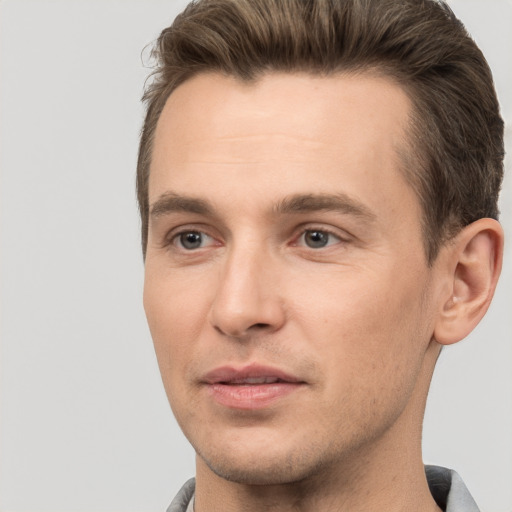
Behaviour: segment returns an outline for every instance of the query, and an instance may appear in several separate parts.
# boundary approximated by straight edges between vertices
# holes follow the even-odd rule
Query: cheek
[[[207,308],[204,293],[176,278],[176,272],[153,272],[151,268],[146,267],[146,274],[144,286],[144,306],[153,342],[162,380],[170,406],[182,430],[187,422],[193,421],[196,407],[190,407],[194,400],[194,395],[187,386],[188,380],[187,376],[196,358],[198,347],[197,341],[200,337],[205,321]]]
[[[314,340],[318,356],[322,358],[326,371],[333,376],[333,385],[343,384],[355,389],[378,391],[380,387],[392,391],[404,386],[410,386],[418,373],[423,354],[422,346],[426,347],[429,341],[428,328],[428,315],[422,292],[426,282],[413,276],[406,276],[398,270],[379,275],[370,273],[354,275],[345,274],[332,281],[317,294],[310,293],[297,309],[308,339]]]
[[[421,320],[421,307],[410,302],[418,295],[405,293],[401,295],[377,294],[375,289],[371,296],[361,297],[358,301],[353,295],[349,306],[341,308],[336,321],[329,321],[328,316],[334,317],[334,312],[326,313],[325,324],[329,328],[323,340],[329,340],[330,346],[321,348],[322,353],[331,355],[328,359],[324,358],[326,395],[330,397],[332,411],[345,411],[336,419],[339,431],[347,431],[354,424],[370,435],[377,424],[383,429],[393,424],[400,415],[410,400],[421,373],[423,355],[422,344],[426,343],[428,337],[422,336],[418,324]]]
[[[184,279],[180,279],[176,271],[156,271],[147,266],[144,287],[144,308],[153,340],[158,361],[164,380],[176,375],[187,368],[189,360],[193,358],[194,340],[198,339],[205,323],[208,309],[208,301],[204,289],[192,285]]]

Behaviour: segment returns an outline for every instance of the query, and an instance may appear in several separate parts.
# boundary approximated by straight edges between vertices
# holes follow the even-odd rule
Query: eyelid
[[[306,232],[311,231],[317,231],[321,232],[326,233],[336,238],[341,242],[349,242],[353,238],[347,231],[319,224],[304,224],[297,229],[295,234],[292,239],[293,240],[292,245],[298,245],[299,240]],[[331,244],[325,247],[329,247]]]
[[[208,244],[207,246],[196,249],[197,250],[216,245],[219,246],[223,244],[222,238],[216,230],[212,230],[210,226],[200,223],[190,223],[176,226],[168,230],[163,237],[161,245],[163,249],[170,246],[185,252],[192,252],[193,250],[188,250],[178,246],[176,242],[180,235],[189,232],[196,232],[204,235],[211,239],[213,243]],[[303,244],[299,244],[299,240],[307,231],[318,231],[326,233],[339,241],[348,243],[355,238],[350,233],[343,229],[334,227],[319,223],[305,223],[295,228],[294,232],[291,237],[290,246],[301,246],[307,249],[312,249]],[[326,249],[335,244],[330,244],[325,247]],[[314,249],[317,251],[320,249]]]
[[[206,233],[202,231],[192,230],[186,230],[176,234],[172,238],[171,243],[179,249],[186,252],[190,252],[199,250],[214,245],[215,239]],[[194,248],[187,248],[183,246],[181,239],[182,236],[191,233],[195,233],[200,235],[202,244],[200,247]]]
[[[213,245],[220,245],[218,234],[213,234],[211,229],[204,225],[200,224],[185,224],[174,227],[168,231],[163,238],[162,244],[163,248],[171,246],[179,250],[182,250],[187,252],[191,252],[191,250],[187,250],[182,247],[179,247],[176,242],[180,236],[186,233],[195,232],[207,237],[216,243],[208,244],[206,247]]]

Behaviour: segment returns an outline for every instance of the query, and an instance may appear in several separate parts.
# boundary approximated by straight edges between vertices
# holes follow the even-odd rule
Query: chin
[[[199,456],[212,472],[223,479],[240,484],[251,485],[282,485],[300,482],[320,474],[327,464],[325,460],[313,451],[317,457],[311,457],[312,453],[302,450],[298,453],[271,453],[264,448],[255,452],[251,451],[236,450],[236,454],[231,451],[230,456],[226,456],[227,450],[220,453],[211,453],[205,454],[198,452]]]
[[[204,460],[210,470],[223,479],[240,484],[249,485],[279,485],[290,484],[308,477],[299,473],[296,468],[292,471],[287,464],[274,463],[272,464],[260,464],[256,467],[254,466],[250,467],[246,464],[234,464],[224,460],[219,463]]]

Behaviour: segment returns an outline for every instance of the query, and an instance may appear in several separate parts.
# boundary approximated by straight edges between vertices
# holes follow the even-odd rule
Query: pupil
[[[185,233],[180,236],[181,242],[184,248],[190,249],[194,249],[200,247],[202,240],[201,234],[197,232],[188,232],[190,233]]]
[[[328,240],[328,234],[321,231],[308,231],[305,236],[306,242],[308,246],[313,248],[326,247]]]

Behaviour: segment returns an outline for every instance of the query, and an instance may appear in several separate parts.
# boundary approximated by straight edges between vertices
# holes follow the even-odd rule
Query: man
[[[144,303],[165,389],[178,422],[197,453],[196,479],[187,482],[168,511],[437,511],[479,510],[456,472],[422,465],[421,426],[429,384],[441,347],[463,339],[485,314],[496,286],[502,262],[503,232],[497,220],[497,198],[502,178],[503,126],[490,72],[481,53],[445,4],[431,0],[204,0],[190,5],[160,37],[155,50],[159,65],[145,95],[148,106],[139,152],[138,188],[146,271]]]

